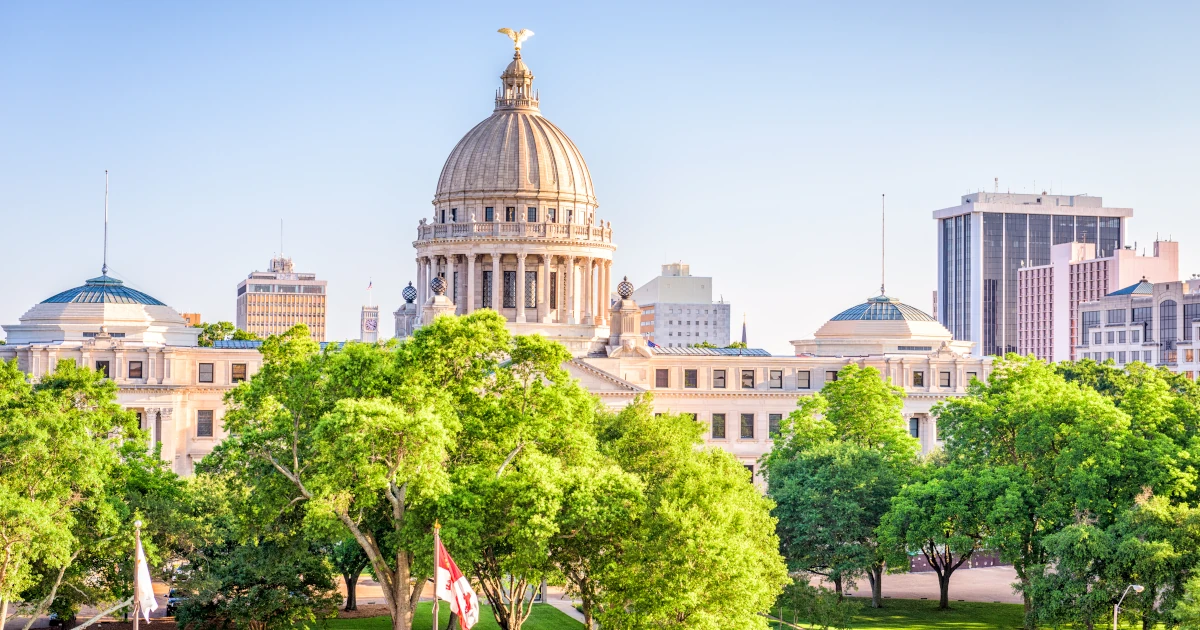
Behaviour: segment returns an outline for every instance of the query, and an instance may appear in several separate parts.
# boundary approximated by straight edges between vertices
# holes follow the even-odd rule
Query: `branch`
[[[133,603],[134,597],[132,596],[126,600],[117,604],[111,608],[100,613],[94,617],[76,627],[75,630],[81,630],[99,621],[103,617],[107,616],[120,609]]]
[[[517,446],[507,457],[497,472],[497,478],[499,478],[505,469],[519,453],[523,448],[525,442],[520,442]]]
[[[50,592],[34,610],[29,620],[22,629],[25,630],[30,630],[35,622],[41,615],[52,603],[56,596],[57,591],[62,581],[66,570],[73,562],[77,557],[82,549],[78,549],[73,553],[69,559],[60,569]]]

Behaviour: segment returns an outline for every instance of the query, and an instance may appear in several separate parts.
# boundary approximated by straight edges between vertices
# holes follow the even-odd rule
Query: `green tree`
[[[1189,579],[1186,583],[1185,590],[1182,597],[1174,609],[1174,618],[1179,624],[1180,630],[1200,630],[1200,576],[1196,576]]]
[[[917,474],[894,498],[879,527],[879,534],[883,547],[894,552],[889,561],[890,566],[907,568],[909,564],[907,552],[911,550],[919,551],[937,575],[940,593],[939,609],[949,609],[949,585],[952,574],[970,559],[988,535],[987,524],[988,507],[994,499],[996,492],[1006,486],[1005,480],[992,478],[991,471],[969,472],[962,467],[939,460],[932,460],[921,466]]]
[[[702,427],[689,416],[673,414],[655,416],[647,396],[613,416],[601,429],[601,450],[628,471],[640,476],[646,485],[645,509],[638,517],[633,535],[619,544],[620,560],[604,574],[603,604],[597,616],[602,627],[615,629],[652,628],[766,628],[766,619],[759,614],[767,611],[788,581],[770,511],[771,503],[754,487],[744,467],[731,454],[719,449],[703,448]]]
[[[872,606],[881,606],[883,573],[888,552],[881,544],[876,531],[893,498],[915,464],[920,444],[906,432],[902,413],[904,390],[883,379],[877,370],[849,364],[839,371],[837,380],[827,383],[819,394],[799,400],[797,409],[785,420],[772,449],[762,460],[769,495],[775,502],[783,553],[791,570],[810,572],[830,578],[840,596],[844,585],[865,573],[872,587]]]
[[[237,340],[256,340],[260,339],[256,334],[236,328],[233,323],[226,321],[223,321],[212,324],[202,323],[194,327],[203,329],[198,339],[198,345],[205,347],[212,347],[214,341]]]
[[[861,605],[850,599],[844,599],[838,594],[824,587],[811,585],[804,577],[788,585],[779,601],[779,605],[787,607],[780,613],[786,616],[786,611],[790,610],[792,626],[826,630],[846,630],[852,627],[853,617]]]
[[[333,542],[326,551],[334,568],[343,578],[347,592],[343,610],[348,611],[357,610],[357,603],[356,592],[357,582],[363,571],[367,569],[370,563],[369,559],[357,541],[352,538],[345,537]]]

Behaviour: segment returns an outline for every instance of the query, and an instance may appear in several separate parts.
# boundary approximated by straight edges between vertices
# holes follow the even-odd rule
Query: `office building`
[[[641,306],[641,332],[647,340],[664,347],[684,347],[706,343],[722,347],[730,344],[730,305],[722,301],[714,302],[712,277],[691,276],[689,265],[678,262],[662,265],[662,273],[635,291],[632,297]]]
[[[300,322],[308,326],[312,339],[324,342],[326,331],[326,281],[317,279],[314,273],[295,273],[292,259],[279,256],[271,259],[267,272],[255,271],[237,285],[237,327],[262,337],[283,333]]]
[[[1075,347],[1080,341],[1076,324],[1079,304],[1100,299],[1106,295],[1144,279],[1153,283],[1178,280],[1178,242],[1158,241],[1153,244],[1153,256],[1140,256],[1131,248],[1117,249],[1109,257],[1096,258],[1096,244],[1086,243],[1063,243],[1052,247],[1050,264],[1024,267],[1019,270],[1019,354],[1032,354],[1047,361],[1076,360]]]
[[[1120,366],[1139,361],[1154,366],[1162,366],[1195,380],[1200,368],[1200,280],[1195,277],[1187,282],[1176,281],[1156,283],[1141,281],[1095,300],[1080,304],[1077,325],[1080,331],[1080,342],[1075,346],[1079,358],[1113,362]]]
[[[197,313],[181,313],[180,315],[189,326],[200,326],[202,322],[201,314]]]
[[[1095,244],[1099,258],[1107,258],[1123,247],[1127,221],[1133,209],[1104,207],[1102,198],[1082,195],[1015,194],[1011,193],[974,193],[962,197],[960,205],[935,211],[932,216],[937,221],[939,321],[949,329],[956,339],[975,342],[974,351],[977,355],[1001,355],[1019,350],[1019,272],[1022,267],[1049,265],[1053,245],[1075,242]]]

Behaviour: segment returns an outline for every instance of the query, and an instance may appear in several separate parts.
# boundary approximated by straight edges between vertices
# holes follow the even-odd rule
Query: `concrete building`
[[[1164,366],[1194,381],[1200,369],[1200,277],[1187,282],[1178,281],[1155,283],[1141,281],[1095,300],[1080,304],[1077,325],[1082,339],[1075,349],[1079,358],[1113,362],[1122,365],[1139,361],[1156,366]]]
[[[317,279],[314,273],[296,273],[291,259],[280,256],[271,259],[267,272],[254,271],[237,286],[237,327],[262,337],[279,334],[301,322],[308,326],[312,338],[316,341],[324,341],[326,332],[326,281]]]
[[[1107,258],[1123,247],[1126,230],[1125,222],[1132,214],[1131,208],[1105,208],[1101,197],[1065,195],[994,193],[976,193],[963,196],[960,205],[932,212],[937,224],[938,252],[938,319],[957,339],[975,342],[974,351],[977,355],[998,355],[1019,351],[1019,271],[1024,267],[1050,265],[1053,245],[1075,242],[1095,244],[1098,258]]]
[[[641,307],[640,330],[646,339],[664,347],[685,347],[706,342],[719,346],[728,346],[730,341],[730,305],[722,301],[714,302],[712,277],[691,276],[689,265],[678,262],[662,266],[662,274],[636,290],[632,297]]]
[[[1095,257],[1096,245],[1088,243],[1066,243],[1052,246],[1050,264],[1020,268],[1019,274],[1019,324],[1020,330],[1019,353],[1023,355],[1031,354],[1048,361],[1075,360],[1075,347],[1080,341],[1076,324],[1079,304],[1100,299],[1110,293],[1144,279],[1154,283],[1178,280],[1178,242],[1158,241],[1153,244],[1153,256],[1140,256],[1131,248],[1118,249],[1106,258]]]
[[[181,316],[189,326],[200,326],[202,322],[201,314],[197,313],[181,313]]]
[[[255,374],[263,362],[256,347],[238,348],[246,342],[217,342],[215,349],[197,346],[200,329],[190,326],[176,311],[149,295],[125,286],[120,280],[104,275],[46,299],[28,310],[16,324],[3,326],[8,343],[0,346],[0,360],[14,360],[33,382],[52,372],[61,360],[102,371],[118,385],[117,403],[137,413],[141,427],[149,432],[149,447],[161,446],[161,455],[178,474],[190,474],[195,464],[226,436],[223,424],[225,392]]]

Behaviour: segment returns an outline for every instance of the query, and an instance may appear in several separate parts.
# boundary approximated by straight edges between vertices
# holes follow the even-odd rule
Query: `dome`
[[[521,59],[519,51],[502,75],[502,86],[495,99],[496,105],[492,115],[471,129],[452,150],[440,174],[434,200],[435,206],[471,199],[483,200],[524,199],[541,199],[556,203],[597,205],[590,174],[580,151],[565,133],[540,114],[538,97],[532,90],[533,74]]]
[[[902,320],[914,321],[937,322],[932,316],[916,308],[903,303],[896,299],[882,295],[869,298],[865,303],[850,308],[833,317],[830,321]]]
[[[55,295],[43,301],[42,304],[71,303],[94,303],[135,304],[159,306],[164,306],[162,302],[144,293],[124,286],[122,281],[105,275],[87,280],[84,285],[73,288]]]

